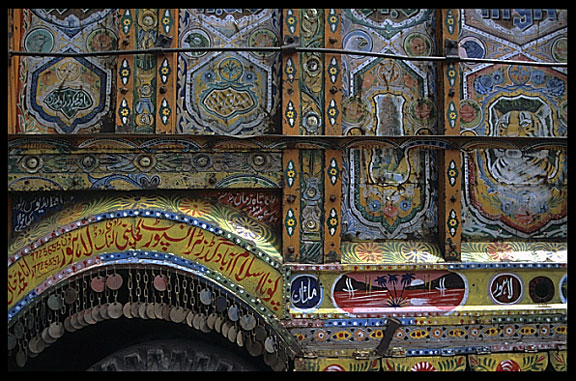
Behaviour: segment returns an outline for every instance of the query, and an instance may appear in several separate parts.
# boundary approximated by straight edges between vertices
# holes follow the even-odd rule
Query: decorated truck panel
[[[116,370],[439,371],[567,371],[567,9],[85,9],[9,9],[8,14],[8,266],[8,361],[10,369]]]

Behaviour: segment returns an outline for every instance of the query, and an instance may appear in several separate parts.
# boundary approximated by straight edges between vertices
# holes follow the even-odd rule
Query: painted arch
[[[148,262],[188,270],[236,286],[263,306],[271,316],[283,316],[284,276],[280,270],[281,259],[279,238],[266,226],[237,210],[207,199],[186,196],[181,194],[159,195],[122,194],[105,196],[76,203],[35,223],[15,238],[9,245],[8,272],[8,315],[10,319],[42,292],[88,268],[137,261],[144,263]]]

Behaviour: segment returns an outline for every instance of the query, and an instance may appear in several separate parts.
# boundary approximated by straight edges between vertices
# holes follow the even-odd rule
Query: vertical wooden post
[[[439,224],[440,246],[446,260],[451,261],[459,261],[461,257],[461,161],[461,156],[458,150],[448,149],[440,152],[439,159]],[[447,61],[438,65],[439,98],[440,97],[439,112],[441,123],[438,133],[446,135],[460,135],[460,121],[459,114],[461,93],[460,88],[460,82],[461,72],[459,63]],[[437,42],[440,54],[445,56],[458,55],[458,43],[459,13],[457,9],[439,9],[437,13],[437,31],[438,35]]]
[[[324,58],[325,76],[325,86],[324,90],[325,108],[325,135],[341,135],[341,107],[342,101],[341,54],[336,54],[326,53]],[[341,27],[340,23],[341,15],[341,9],[327,9],[325,12],[325,37],[326,47],[339,49],[342,48]]]
[[[340,262],[341,254],[341,222],[342,214],[341,210],[342,200],[342,182],[341,178],[342,164],[342,151],[334,149],[327,149],[325,152],[324,196],[324,217],[325,222],[324,231],[324,263],[335,262]]]
[[[134,110],[133,110],[134,66],[134,62],[131,55],[119,55],[117,63],[117,85],[116,108],[116,132],[121,133],[128,133],[132,131],[133,117]],[[118,46],[120,50],[128,50],[135,49],[136,34],[135,21],[136,14],[135,9],[118,9],[120,22],[118,40]]]
[[[157,107],[155,127],[156,127],[156,133],[163,134],[171,134],[175,133],[176,108],[176,73],[178,53],[174,52],[161,55],[158,55],[156,67],[157,69],[156,84],[156,103]],[[159,38],[165,38],[160,36],[164,36],[171,41],[168,47],[178,47],[178,9],[160,9],[158,15],[159,19]]]
[[[341,181],[342,159],[342,151],[335,149],[325,149],[324,198],[324,263],[339,262],[341,255],[341,212],[342,192]],[[341,54],[325,54],[324,60],[325,76],[324,87],[325,107],[325,135],[342,135],[341,116],[342,94],[342,77]],[[341,23],[341,9],[325,9],[325,43],[328,48],[342,48]]]
[[[299,135],[300,103],[300,94],[299,81],[300,75],[299,54],[285,49],[282,53],[282,131],[284,135]],[[299,40],[299,10],[295,9],[283,9],[283,45],[297,45]]]
[[[300,179],[299,172],[300,168],[299,149],[287,148],[283,152],[283,165],[284,177],[283,200],[283,254],[286,262],[298,262],[300,258],[299,250],[300,246]],[[299,135],[300,94],[299,83],[300,72],[299,55],[295,52],[287,49],[282,52],[282,135]],[[283,40],[283,45],[297,45],[299,37],[299,9],[283,9],[283,26],[282,30]]]
[[[18,106],[18,94],[21,86],[19,73],[20,67],[20,56],[13,56],[9,59],[8,76],[8,134],[18,133],[18,119],[17,114]],[[10,35],[8,41],[10,51],[11,50],[19,51],[21,45],[22,9],[9,9],[8,19],[10,23]]]
[[[299,149],[290,149],[283,150],[284,187],[283,192],[283,251],[285,262],[298,262],[300,258],[300,228],[299,224],[300,218],[300,166]]]

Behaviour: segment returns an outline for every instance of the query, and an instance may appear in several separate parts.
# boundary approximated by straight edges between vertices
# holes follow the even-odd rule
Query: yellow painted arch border
[[[108,196],[78,203],[35,224],[13,241],[9,247],[8,270],[8,299],[9,317],[15,315],[17,310],[29,299],[42,291],[42,285],[52,278],[52,283],[60,281],[68,272],[90,265],[96,265],[108,260],[110,255],[145,256],[153,252],[190,262],[220,273],[222,277],[241,285],[278,316],[282,315],[286,281],[286,276],[282,271],[277,239],[266,226],[236,210],[213,203],[209,200],[178,195],[165,196],[161,195],[123,195],[119,196]]]

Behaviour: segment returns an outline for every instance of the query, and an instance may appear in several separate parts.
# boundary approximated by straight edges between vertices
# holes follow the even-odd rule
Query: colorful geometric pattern
[[[274,52],[229,52],[200,51],[178,53],[177,108],[177,132],[182,133],[202,133],[232,135],[253,135],[266,133],[272,131],[272,120],[278,109],[279,99],[279,54]],[[181,9],[179,17],[179,46],[183,48],[206,47],[263,47],[278,46],[280,38],[279,20],[280,14],[278,10],[268,9],[259,10],[223,9]]]

